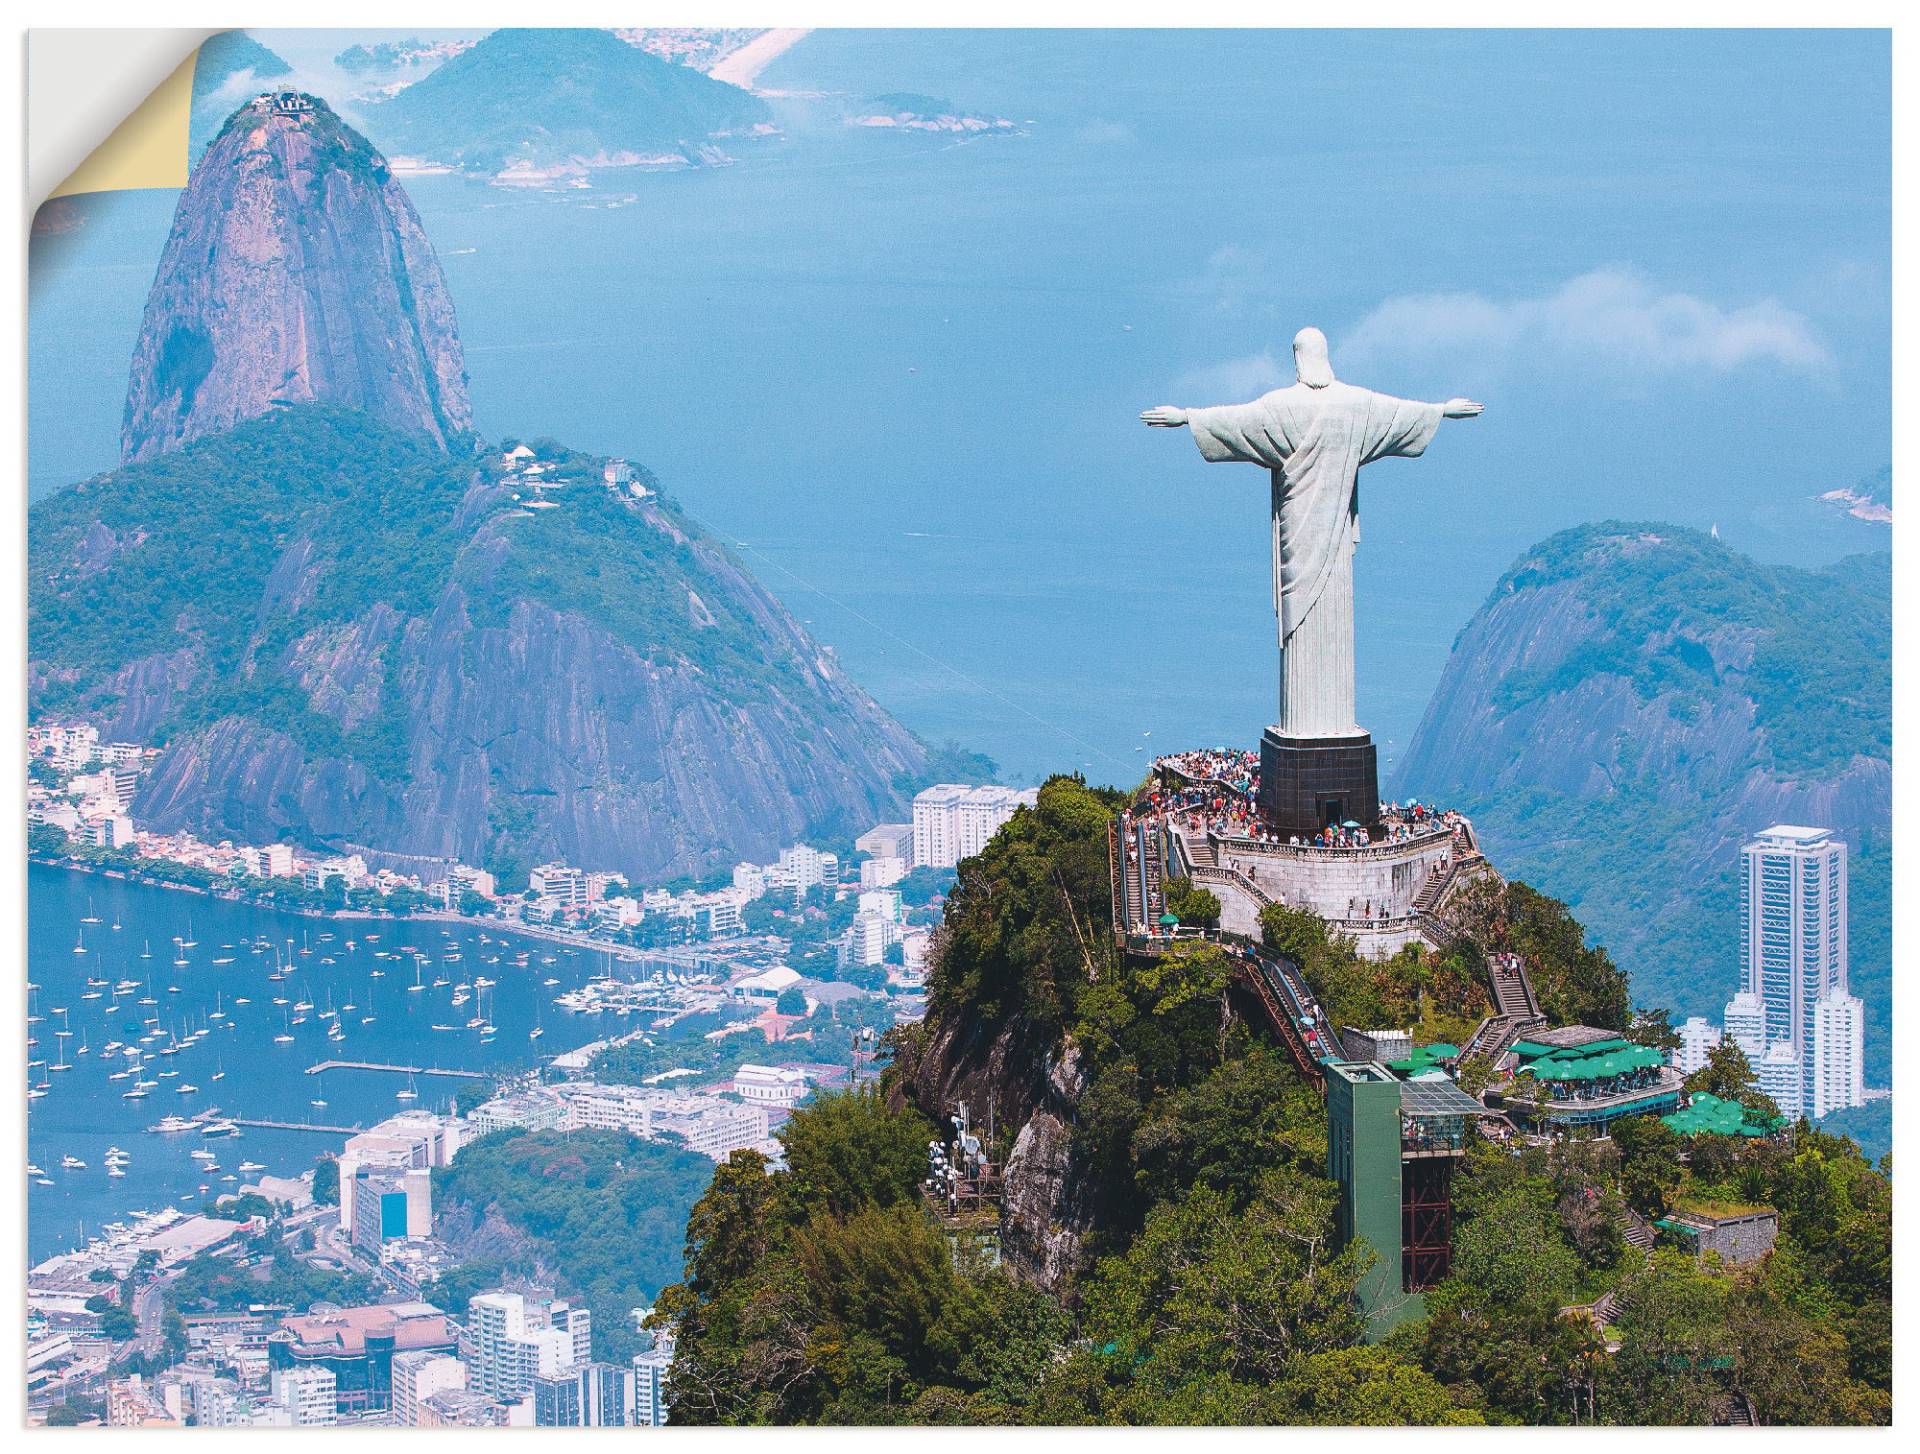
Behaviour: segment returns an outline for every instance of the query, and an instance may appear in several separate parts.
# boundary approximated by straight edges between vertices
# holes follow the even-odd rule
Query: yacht
[[[103,921],[94,911],[90,895],[88,901],[88,913],[79,921],[84,924],[97,924]]]
[[[87,1164],[84,1160],[67,1153],[60,1161],[63,1168],[72,1170],[85,1169]]]
[[[175,1115],[170,1114],[162,1119],[153,1129],[159,1132],[164,1133],[174,1133],[194,1130],[195,1123],[188,1119]]]

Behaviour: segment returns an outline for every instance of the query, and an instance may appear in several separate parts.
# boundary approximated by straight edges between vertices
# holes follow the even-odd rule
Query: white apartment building
[[[1727,1005],[1724,1016],[1724,1038],[1739,1046],[1751,1065],[1756,1066],[1766,1051],[1765,1021],[1765,1007],[1759,996],[1743,990]]]
[[[537,866],[529,873],[529,886],[538,898],[552,900],[563,908],[585,908],[590,900],[589,877],[585,871],[557,861]]]
[[[889,855],[863,859],[860,865],[860,885],[863,890],[882,889],[898,883],[905,878],[909,870],[907,860],[901,856]]]
[[[970,787],[953,783],[933,786],[916,795],[913,804],[913,862],[915,866],[955,867],[962,859],[976,855],[1020,806],[1037,803],[1037,789],[1019,790],[1001,786]]]
[[[328,1369],[317,1366],[305,1366],[294,1368],[273,1370],[270,1376],[270,1396],[272,1403],[286,1412],[294,1426],[325,1426],[337,1423],[335,1375]]]
[[[1831,992],[1816,1005],[1810,1063],[1808,1115],[1817,1118],[1834,1111],[1864,1104],[1864,1009],[1862,1000],[1843,991]]]
[[[839,862],[836,854],[820,851],[803,844],[796,844],[780,851],[777,864],[764,875],[768,889],[784,888],[796,895],[801,895],[814,888],[835,884],[839,881]]]
[[[392,1391],[391,1406],[395,1424],[406,1427],[422,1427],[422,1405],[434,1394],[451,1390],[465,1390],[467,1383],[467,1367],[460,1359],[442,1351],[422,1349],[397,1352],[393,1358],[391,1368]]]
[[[638,1426],[664,1427],[668,1424],[669,1393],[668,1378],[674,1350],[674,1339],[670,1333],[662,1332],[657,1334],[654,1348],[633,1356],[635,1375],[633,1423]]]
[[[498,1291],[476,1295],[470,1301],[462,1351],[469,1370],[469,1388],[505,1403],[515,1403],[531,1394],[533,1379],[590,1360],[590,1316],[588,1310],[559,1299],[533,1303],[520,1293]]]
[[[1683,1076],[1691,1075],[1705,1067],[1711,1051],[1723,1042],[1723,1030],[1702,1016],[1691,1016],[1677,1029],[1682,1044],[1672,1053],[1671,1063]]]
[[[841,945],[840,961],[843,967],[848,965],[871,966],[883,963],[890,948],[901,940],[901,927],[893,918],[875,913],[862,912],[857,914]]]
[[[1829,829],[1780,824],[1763,831],[1742,848],[1740,915],[1742,978],[1739,995],[1728,1007],[1728,1035],[1744,1042],[1752,1037],[1752,1000],[1758,1000],[1762,1013],[1760,1054],[1754,1058],[1782,1093],[1767,1090],[1789,1115],[1819,1115],[1860,1101],[1829,1102],[1815,1091],[1815,1038],[1820,1006],[1831,997],[1848,997],[1847,848]],[[1835,1040],[1827,1051],[1829,1066],[1837,1066],[1843,1056]],[[1838,1034],[1847,1011],[1836,1008],[1830,1028]],[[1796,1068],[1797,1079],[1788,1094],[1788,1064]]]
[[[606,1129],[623,1131],[648,1141],[676,1135],[691,1149],[719,1162],[734,1150],[757,1145],[770,1134],[765,1102],[743,1105],[710,1096],[677,1094],[660,1088],[619,1085],[576,1084],[559,1088],[566,1107],[566,1124],[575,1129]]]

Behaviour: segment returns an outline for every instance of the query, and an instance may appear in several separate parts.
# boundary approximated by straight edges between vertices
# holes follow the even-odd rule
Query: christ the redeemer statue
[[[1205,459],[1262,464],[1271,471],[1273,584],[1280,648],[1279,716],[1267,740],[1295,753],[1308,747],[1365,748],[1368,785],[1374,780],[1371,742],[1356,720],[1352,560],[1359,537],[1358,470],[1385,456],[1420,456],[1444,418],[1470,418],[1482,413],[1482,405],[1458,397],[1444,404],[1418,403],[1380,394],[1336,380],[1322,331],[1311,327],[1300,330],[1293,343],[1298,382],[1247,404],[1190,409],[1159,407],[1143,412],[1142,421],[1155,427],[1189,427]],[[1298,791],[1316,799],[1311,824],[1298,807],[1277,814],[1301,827],[1318,827],[1333,810],[1371,824],[1377,819],[1377,801],[1355,801],[1355,795],[1375,791],[1345,771],[1313,773],[1312,762],[1272,763],[1274,770],[1304,772],[1315,781],[1295,784]],[[1270,755],[1263,743],[1263,799],[1274,785],[1265,781]]]

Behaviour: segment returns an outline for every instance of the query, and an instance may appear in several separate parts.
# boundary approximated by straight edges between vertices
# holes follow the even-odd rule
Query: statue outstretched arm
[[[1485,410],[1482,404],[1463,398],[1455,397],[1440,406],[1443,418],[1462,419],[1477,417]]]
[[[1151,427],[1173,428],[1186,426],[1187,414],[1185,410],[1171,406],[1156,406],[1143,411],[1140,417],[1142,422]]]

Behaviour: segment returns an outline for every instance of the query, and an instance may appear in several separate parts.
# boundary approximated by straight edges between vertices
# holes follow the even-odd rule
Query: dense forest
[[[1119,798],[1058,777],[959,873],[940,940],[928,1029],[900,1035],[889,1090],[820,1098],[786,1124],[784,1169],[741,1151],[722,1167],[688,1219],[684,1276],[657,1304],[679,1333],[672,1380],[676,1423],[1710,1423],[1740,1389],[1762,1423],[1884,1423],[1890,1410],[1890,1186],[1849,1142],[1800,1125],[1774,1137],[1679,1136],[1657,1121],[1634,1122],[1613,1139],[1515,1151],[1478,1143],[1458,1175],[1454,1272],[1428,1299],[1427,1314],[1368,1345],[1354,1292],[1371,1254],[1363,1243],[1334,1252],[1335,1185],[1325,1178],[1326,1122],[1320,1097],[1233,1010],[1227,960],[1207,943],[1146,963],[1123,961],[1099,927],[1106,899],[1105,823]],[[919,1196],[928,1139],[948,1108],[912,1104],[912,1061],[948,1016],[974,1016],[1087,1058],[1090,1076],[1076,1109],[1073,1152],[1096,1187],[1096,1226],[1082,1263],[1060,1288],[1041,1288],[996,1265],[986,1241],[934,1219]],[[1623,976],[1560,905],[1516,883],[1479,905],[1475,939],[1446,957],[1414,952],[1371,964],[1306,914],[1270,913],[1268,941],[1297,958],[1329,1005],[1444,1030],[1481,1010],[1476,955],[1502,945],[1525,948],[1555,1015],[1657,1035],[1664,1017],[1630,1012]],[[1782,1223],[1775,1252],[1745,1269],[1663,1248],[1649,1257],[1624,1239],[1627,1215],[1733,1203],[1776,1206]],[[1698,1076],[1694,1087],[1769,1110],[1731,1047]],[[1611,1292],[1619,1314],[1604,1336],[1583,1310]]]

